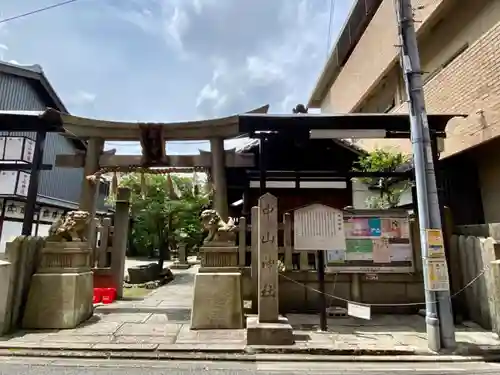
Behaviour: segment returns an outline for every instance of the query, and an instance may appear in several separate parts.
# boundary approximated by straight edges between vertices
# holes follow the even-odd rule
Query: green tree
[[[380,193],[378,197],[376,196],[369,198],[367,203],[370,208],[386,208],[395,207],[399,204],[402,193],[406,191],[409,187],[409,181],[400,177],[366,177],[359,180],[373,188],[378,189]],[[411,158],[407,155],[389,150],[383,149],[377,149],[372,152],[360,156],[353,169],[353,170],[363,172],[396,172],[402,166],[410,162]]]
[[[199,189],[195,187],[196,183],[193,178],[171,175],[172,184],[169,184],[168,176],[159,174],[144,175],[144,184],[140,173],[131,173],[121,178],[120,185],[131,189],[131,213],[133,224],[130,243],[136,249],[139,254],[153,256],[157,249],[159,253],[159,263],[162,268],[164,260],[169,260],[171,250],[176,248],[179,242],[185,243],[188,248],[196,247],[203,241],[203,228],[199,219],[202,208],[209,203],[209,196],[205,193],[203,188]]]

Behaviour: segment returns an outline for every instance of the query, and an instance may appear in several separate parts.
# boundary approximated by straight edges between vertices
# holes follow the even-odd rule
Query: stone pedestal
[[[259,322],[258,316],[249,316],[247,319],[247,345],[294,345],[294,338],[292,326],[288,322],[287,318],[280,316],[276,322]]]
[[[204,267],[198,269],[198,273],[240,273],[241,271],[240,267]]]
[[[218,267],[216,268],[231,267],[238,267],[238,247],[233,245],[230,243],[223,243],[213,242],[200,248],[201,258],[201,268]]]
[[[191,330],[212,329],[244,329],[243,300],[242,296],[241,273],[200,273],[195,276],[194,292],[191,319]]]
[[[32,278],[22,324],[25,329],[66,329],[73,328],[93,315],[93,277],[90,267],[91,250],[87,242],[47,242],[41,253],[41,262]]]

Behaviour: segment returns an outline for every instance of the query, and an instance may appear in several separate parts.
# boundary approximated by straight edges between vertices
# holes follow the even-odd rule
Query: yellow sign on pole
[[[428,282],[426,286],[428,290],[433,291],[445,291],[449,290],[449,281],[447,265],[445,259],[426,259],[427,274]]]
[[[441,229],[426,229],[427,245],[427,256],[430,258],[444,258],[445,256],[444,242],[443,238],[443,234]]]

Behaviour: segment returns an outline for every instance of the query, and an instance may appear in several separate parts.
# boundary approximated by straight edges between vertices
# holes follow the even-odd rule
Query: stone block
[[[238,267],[203,267],[198,269],[198,273],[238,273],[240,272],[240,268]]]
[[[13,285],[11,281],[11,277],[12,267],[11,263],[6,261],[0,260],[0,335],[6,333],[10,330],[11,326],[11,305]]]
[[[92,272],[85,272],[83,273],[47,273],[35,274],[32,279],[25,311],[22,324],[23,328],[32,329],[65,329],[74,328],[79,324],[92,316],[93,312],[92,295],[93,297],[93,279]]]
[[[19,236],[14,241],[6,244],[5,260],[10,262],[10,281],[8,302],[9,306],[8,318],[4,327],[7,332],[18,327],[19,321],[22,316],[25,303],[29,289],[32,276],[38,263],[40,250],[44,242],[43,238],[39,237]]]
[[[91,268],[91,250],[89,244],[86,242],[75,241],[69,242],[49,242],[46,242],[41,252],[41,257],[40,264],[36,271],[37,274],[44,273],[71,273],[88,272]]]
[[[200,273],[195,276],[194,292],[191,319],[191,329],[240,329],[244,328],[243,301],[242,296],[241,273]]]
[[[200,248],[201,258],[201,267],[238,267],[238,247],[234,246],[221,246],[224,244],[218,244],[219,246],[215,246],[212,243],[211,246],[204,246]]]
[[[268,345],[281,346],[292,345],[295,343],[293,331],[292,327],[289,323],[287,318],[280,316],[277,322],[271,323],[259,322],[258,316],[251,316],[247,318],[247,345]]]
[[[175,269],[188,269],[192,266],[188,263],[183,263],[179,261],[175,261],[170,267],[170,268]]]
[[[129,282],[131,284],[141,284],[160,279],[160,269],[158,263],[151,263],[146,265],[142,265],[135,267],[128,268]]]
[[[491,299],[491,312],[492,328],[493,332],[500,336],[500,260],[496,260],[491,262],[490,263],[490,270],[491,282],[490,286],[491,294],[488,298]]]

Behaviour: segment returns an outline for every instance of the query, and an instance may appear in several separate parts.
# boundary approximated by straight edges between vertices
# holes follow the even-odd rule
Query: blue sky
[[[273,113],[290,113],[296,103],[305,103],[326,61],[328,50],[334,43],[354,0],[335,0],[330,38],[328,34],[331,0],[80,0],[71,4],[0,25],[0,59],[21,64],[39,64],[72,114],[112,120],[166,122],[218,117],[246,111],[264,104],[270,104]],[[0,12],[1,19],[53,4],[58,0],[3,0]],[[192,142],[168,144],[167,152],[189,154],[210,146]],[[108,147],[118,148],[120,154],[139,154],[138,144],[113,144]]]

